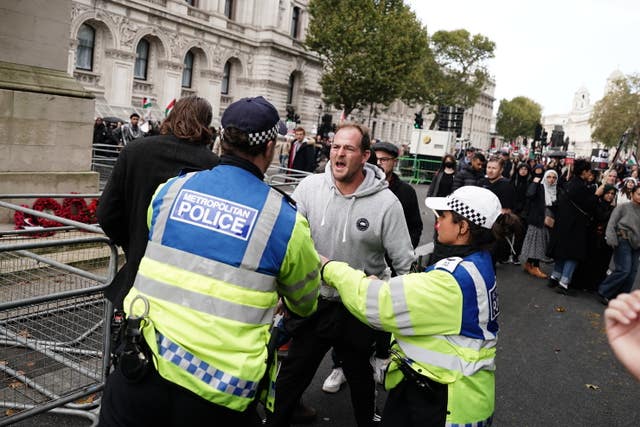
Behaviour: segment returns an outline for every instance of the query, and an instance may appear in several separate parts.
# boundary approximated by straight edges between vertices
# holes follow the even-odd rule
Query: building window
[[[193,69],[194,57],[193,53],[190,51],[185,54],[183,71],[182,76],[182,87],[190,88],[192,83],[192,75]]]
[[[287,93],[287,104],[293,104],[294,91],[295,87],[295,77],[293,73],[292,73],[289,78]]]
[[[301,11],[300,7],[295,7],[293,8],[291,25],[291,37],[296,38],[296,40],[299,36],[299,24]]]
[[[149,55],[149,42],[143,38],[138,44],[136,51],[136,55],[134,73],[134,77],[138,79],[145,80],[147,79],[147,67]]]
[[[225,65],[223,71],[223,75],[221,85],[221,94],[225,95],[229,95],[229,91],[231,72],[231,64],[228,60]]]
[[[185,1],[189,6],[196,7],[197,1],[198,0],[185,0]]]
[[[78,44],[76,54],[76,68],[91,71],[93,68],[93,55],[95,39],[95,30],[87,24],[82,24],[78,32]]]
[[[234,19],[234,1],[232,0],[225,0],[224,14],[227,18],[231,20]]]

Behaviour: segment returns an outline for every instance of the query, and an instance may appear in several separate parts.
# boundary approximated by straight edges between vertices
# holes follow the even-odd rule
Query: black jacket
[[[315,145],[312,143],[303,142],[293,158],[293,163],[291,168],[293,169],[310,172],[314,172],[316,167],[315,162]],[[290,156],[293,152],[294,142],[292,142]]]
[[[542,183],[530,182],[526,195],[529,201],[527,219],[527,224],[533,225],[537,227],[543,227],[547,208],[553,213],[555,218],[557,210],[557,199],[552,206],[547,207],[545,199],[545,191]]]
[[[396,196],[399,200],[403,208],[405,218],[411,239],[412,244],[415,249],[418,245],[421,237],[423,226],[417,196],[415,190],[408,184],[402,181],[394,172],[389,183],[389,188]]]
[[[454,191],[461,187],[466,186],[481,186],[484,179],[484,171],[477,171],[473,169],[471,165],[467,166],[455,174],[453,184],[452,190]]]
[[[584,181],[574,176],[566,185],[564,191],[558,189],[558,211],[552,232],[549,247],[549,253],[556,259],[566,259],[580,261],[585,259],[587,254],[587,231],[596,208],[597,198],[593,191],[589,189]]]
[[[107,236],[116,244],[122,247],[126,256],[126,262],[104,294],[117,308],[121,308],[122,302],[132,285],[141,259],[145,252],[148,239],[147,216],[147,208],[157,187],[168,179],[177,175],[182,170],[201,170],[211,168],[218,164],[219,158],[204,146],[193,144],[170,135],[161,135],[139,139],[127,144],[121,152],[106,187],[101,196],[97,212],[98,221]]]

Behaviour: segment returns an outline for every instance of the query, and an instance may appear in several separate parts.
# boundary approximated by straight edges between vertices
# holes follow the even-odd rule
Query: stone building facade
[[[486,151],[491,148],[491,130],[493,114],[493,107],[495,100],[495,80],[489,79],[486,86],[474,106],[465,110],[462,127],[462,137],[465,143],[469,145],[480,149]]]
[[[565,139],[569,137],[568,151],[574,151],[578,157],[590,157],[593,149],[601,148],[602,144],[592,138],[592,129],[589,123],[594,106],[591,101],[589,92],[586,87],[582,86],[575,92],[571,109],[568,113],[547,115],[542,117],[542,125],[550,137],[553,128],[557,126],[561,126],[565,133]],[[624,74],[618,70],[614,70],[607,79],[604,91],[605,95],[612,89],[615,81],[624,78]]]
[[[68,53],[68,72],[96,96],[96,116],[115,116],[126,120],[133,110],[142,114],[142,99],[149,98],[152,104],[151,115],[155,120],[164,118],[164,108],[172,100],[192,93],[206,98],[214,107],[214,125],[219,124],[219,118],[229,103],[246,96],[263,95],[272,102],[285,118],[287,106],[292,106],[300,117],[302,126],[312,134],[324,114],[332,114],[334,124],[340,119],[341,112],[323,104],[320,83],[322,65],[317,56],[302,47],[310,17],[307,11],[308,0],[73,0]],[[416,109],[397,101],[369,115],[369,108],[352,112],[348,119],[369,125],[375,138],[401,144],[409,142]],[[489,140],[489,121],[493,98],[492,91],[481,99],[478,106],[470,110],[469,123],[471,136],[480,140]]]
[[[307,18],[305,11],[306,1],[262,0],[74,0],[71,18],[68,69],[85,87],[96,95],[96,115],[113,115],[127,119],[132,109],[142,113],[142,98],[151,99],[153,119],[163,119],[165,107],[174,99],[193,94],[206,98],[214,106],[214,117],[218,119],[229,103],[246,96],[263,95],[274,103],[284,116],[287,104],[293,106],[307,127],[314,123],[321,94],[319,83],[321,66],[317,58],[304,50],[302,46]]]

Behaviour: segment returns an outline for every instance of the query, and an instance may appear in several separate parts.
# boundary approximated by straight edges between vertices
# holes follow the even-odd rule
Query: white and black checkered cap
[[[221,132],[224,136],[224,129],[230,127],[236,128],[247,133],[249,138],[249,145],[260,145],[276,139],[277,135],[286,130],[281,122],[276,108],[262,96],[251,98],[243,98],[229,105],[224,112],[221,119]]]
[[[446,197],[430,197],[426,198],[425,203],[429,209],[446,211],[448,210],[456,212],[470,221],[490,230],[501,212],[502,207],[498,198],[494,193],[487,189],[474,186],[465,186],[456,190],[450,195]]]

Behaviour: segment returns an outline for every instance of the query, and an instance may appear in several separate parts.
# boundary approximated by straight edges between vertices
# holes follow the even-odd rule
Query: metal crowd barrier
[[[96,425],[99,393],[103,388],[109,364],[109,343],[112,306],[104,297],[104,289],[114,276],[117,268],[117,251],[98,227],[73,221],[6,202],[1,199],[32,198],[42,195],[0,195],[0,208],[55,220],[63,226],[43,229],[48,232],[56,230],[55,234],[44,236],[42,228],[0,231],[0,426],[9,425],[46,411],[87,417]],[[45,196],[55,198],[85,196],[76,194]]]
[[[280,189],[288,194],[291,194],[300,181],[306,177],[314,173],[286,168],[273,164],[272,164],[267,171],[265,175],[265,182],[272,186]]]
[[[441,163],[441,159],[430,159],[420,158],[416,156],[399,157],[398,168],[401,179],[413,184],[430,184],[435,173],[438,169]]]
[[[92,157],[91,170],[99,173],[99,185],[100,191],[104,189],[119,155],[121,147],[119,146],[108,144],[93,144],[92,149]]]

